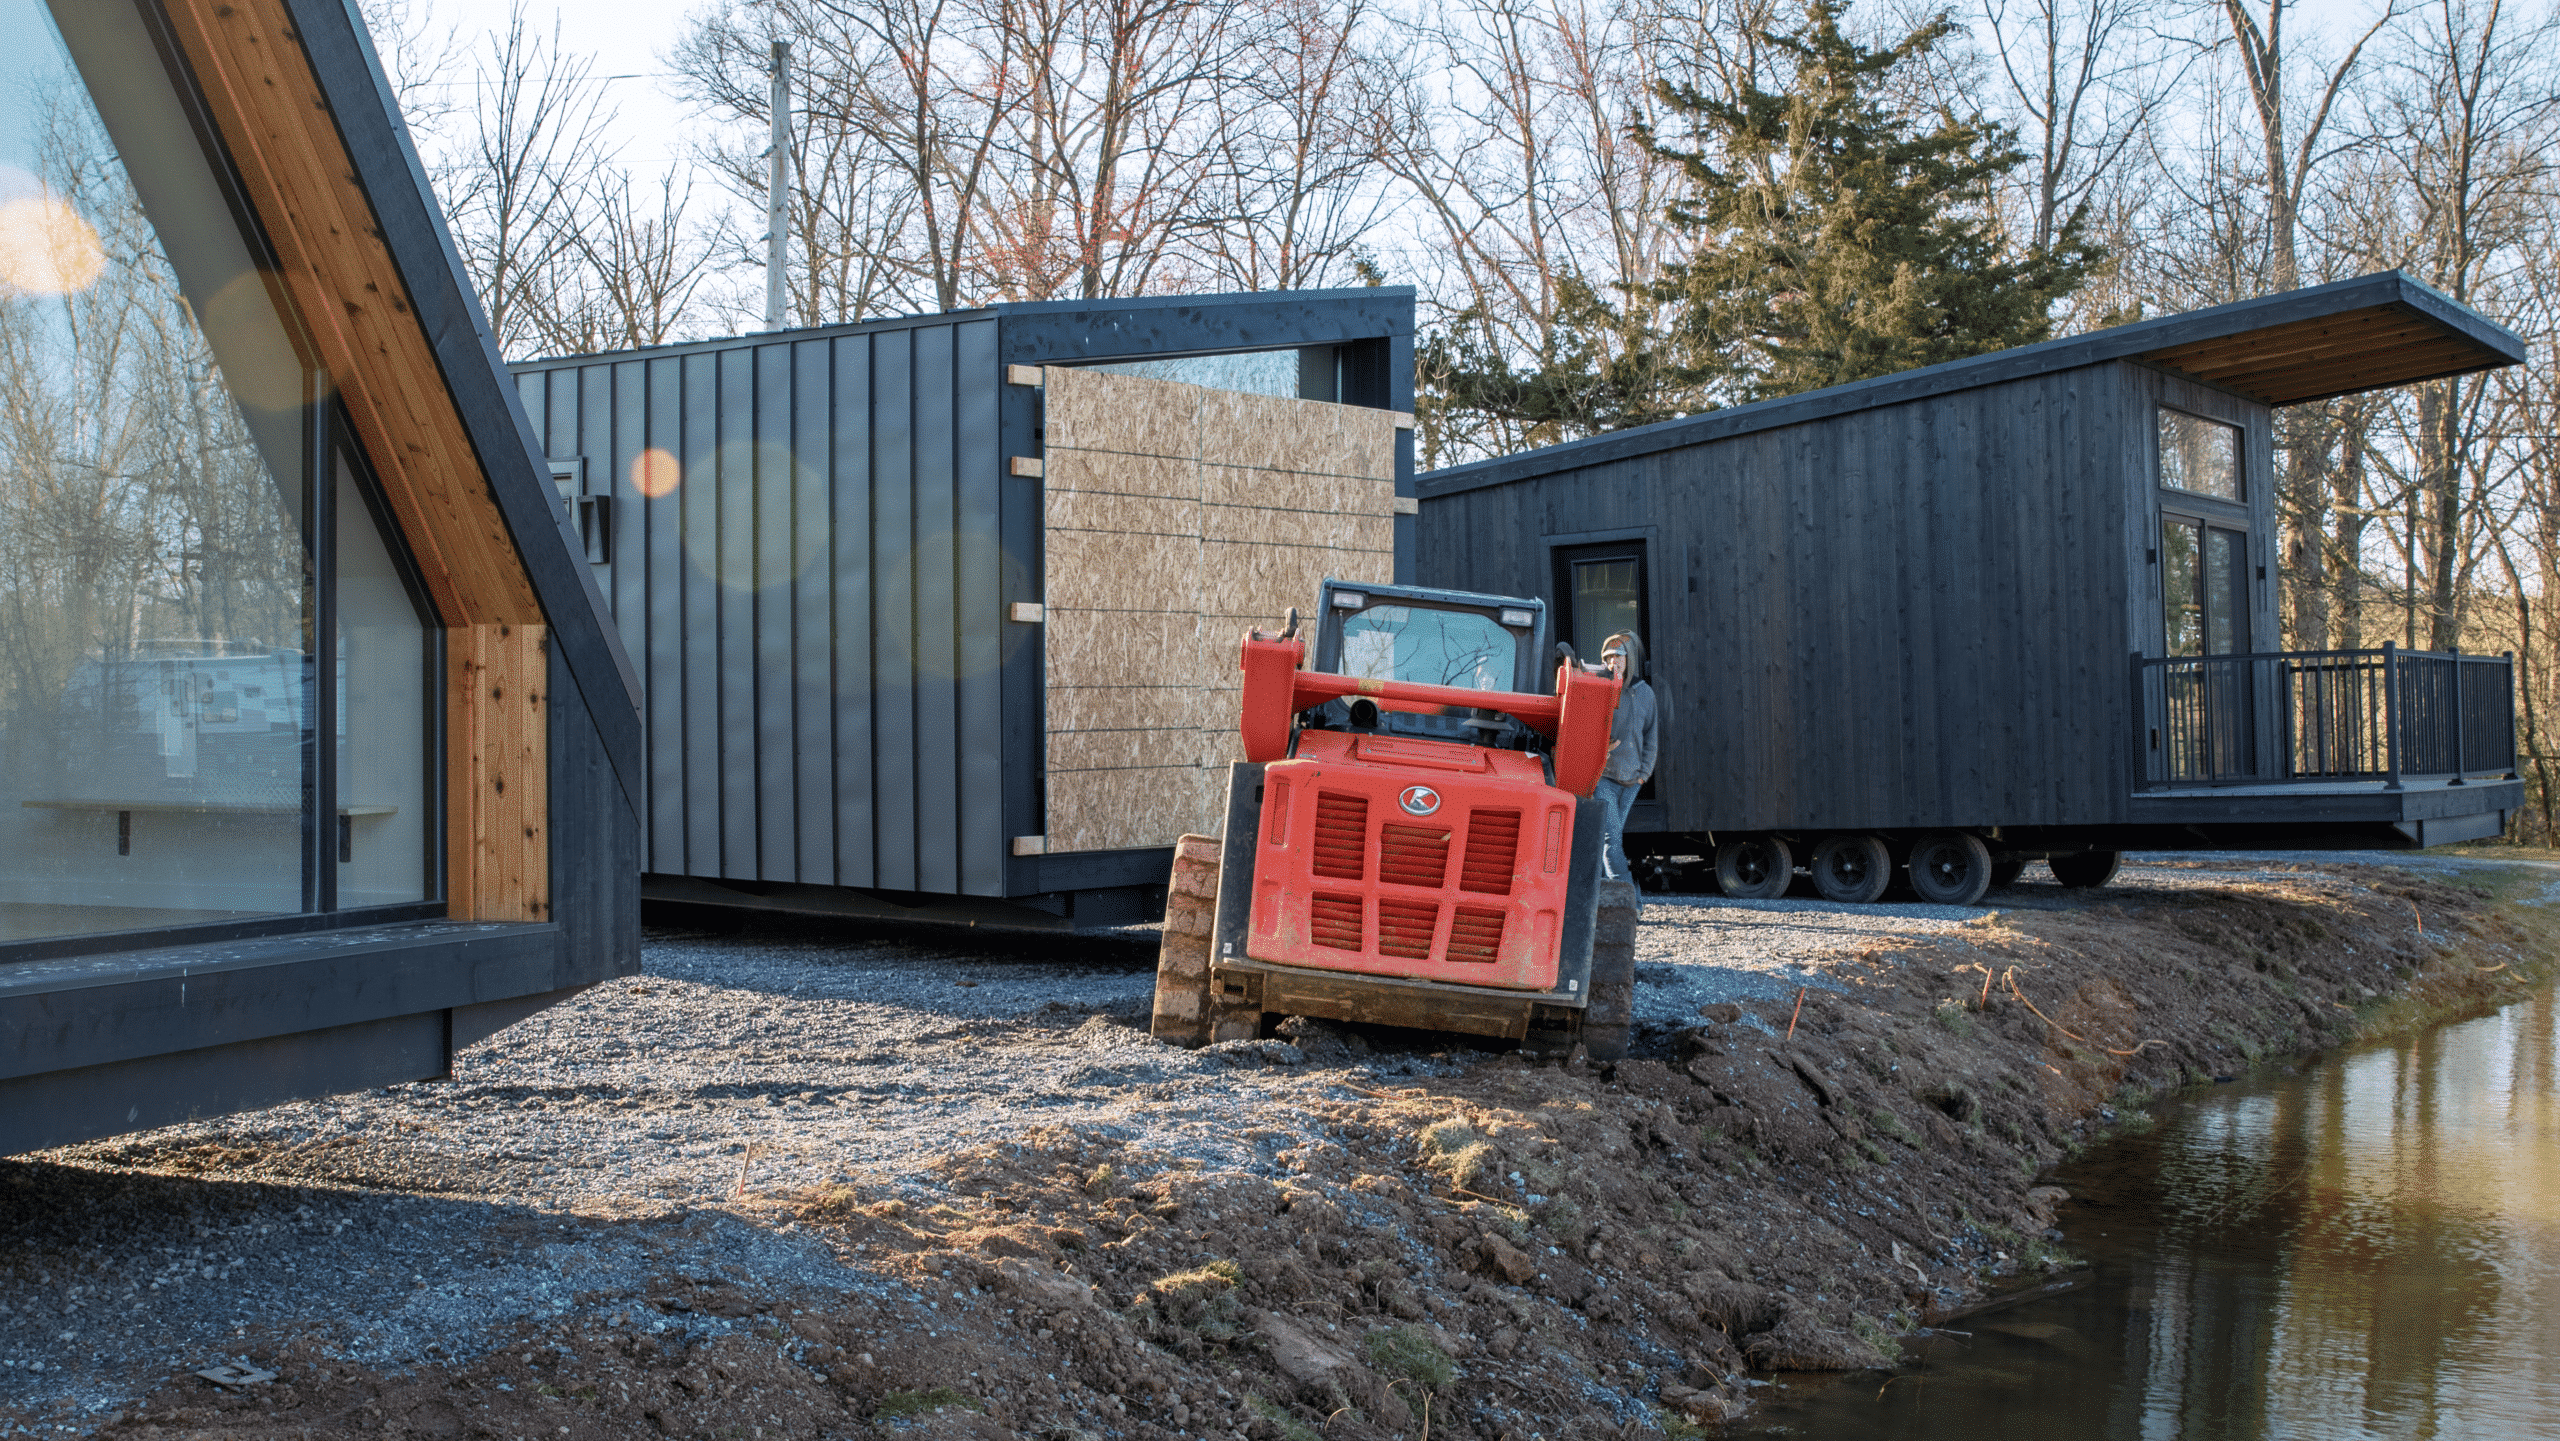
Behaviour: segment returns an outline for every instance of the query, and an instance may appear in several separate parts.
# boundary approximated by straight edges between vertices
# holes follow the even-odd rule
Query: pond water
[[[1737,1433],[1827,1438],[2313,1438],[2560,1437],[2560,1010],[2548,989],[2503,1011],[2400,1042],[2346,1051],[2292,1075],[2215,1087],[2161,1106],[2154,1130],[2101,1146],[2054,1178],[2075,1193],[2059,1219],[2071,1249],[2093,1264],[2062,1279],[2079,1285],[1967,1317],[1912,1347],[1910,1365],[1828,1381],[1791,1377]]]

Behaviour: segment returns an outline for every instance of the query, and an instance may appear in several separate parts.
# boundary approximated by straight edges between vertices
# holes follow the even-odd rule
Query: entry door
[[[2164,654],[2174,658],[2194,658],[2198,664],[2170,668],[2167,677],[2168,761],[2175,779],[2226,780],[2255,776],[2255,689],[2250,668],[2244,660],[2216,661],[2211,657],[2245,655],[2249,650],[2248,534],[2199,518],[2164,512],[2162,519],[2162,579]]]
[[[1645,644],[1648,674],[1654,661],[1647,614],[1648,575],[1644,542],[1630,541],[1560,548],[1555,553],[1556,586],[1561,614],[1559,630],[1583,662],[1597,665],[1608,636],[1624,632],[1634,635]],[[1639,815],[1630,819],[1630,830],[1657,828],[1661,825],[1654,802],[1660,765],[1638,794]]]

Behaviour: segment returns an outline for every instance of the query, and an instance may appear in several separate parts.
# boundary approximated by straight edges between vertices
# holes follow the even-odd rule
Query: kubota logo
[[[1406,788],[1399,796],[1399,803],[1402,809],[1416,816],[1430,815],[1440,807],[1441,799],[1434,790],[1426,786],[1417,785]]]

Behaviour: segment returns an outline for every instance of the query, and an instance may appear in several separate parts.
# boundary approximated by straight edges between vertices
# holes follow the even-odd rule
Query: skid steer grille
[[[1240,947],[1244,961],[1395,981],[1531,992],[1557,988],[1569,888],[1566,839],[1575,801],[1545,781],[1543,762],[1534,755],[1431,740],[1380,737],[1310,728],[1297,734],[1294,753],[1250,778],[1262,809],[1249,877],[1252,896]]]
[[[1446,874],[1450,834],[1445,830],[1391,824],[1381,827],[1379,879],[1392,883],[1435,889],[1442,885]]]
[[[1358,881],[1364,877],[1368,802],[1364,796],[1332,791],[1318,792],[1310,869],[1314,874],[1325,878]]]
[[[1478,809],[1469,816],[1459,887],[1468,892],[1498,895],[1509,895],[1514,881],[1522,817],[1519,811]]]
[[[1449,961],[1476,964],[1490,964],[1498,960],[1505,919],[1502,911],[1472,907],[1459,907],[1454,913],[1446,956]]]
[[[1356,896],[1317,894],[1312,900],[1312,916],[1311,937],[1313,944],[1331,949],[1357,952],[1362,949],[1362,900]]]
[[[1439,908],[1433,903],[1381,898],[1378,903],[1378,939],[1376,948],[1379,954],[1414,960],[1429,959]]]

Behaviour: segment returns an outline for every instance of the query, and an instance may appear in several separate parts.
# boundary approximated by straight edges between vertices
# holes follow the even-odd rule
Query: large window
[[[117,0],[0,0],[0,552],[0,943],[425,902],[434,896],[433,621],[267,275],[144,14]]]

